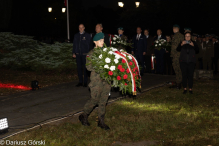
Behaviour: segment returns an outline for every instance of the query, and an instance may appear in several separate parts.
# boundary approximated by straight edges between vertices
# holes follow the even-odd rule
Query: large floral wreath
[[[130,54],[122,50],[118,51],[116,48],[110,47],[101,48],[97,47],[99,48],[93,48],[95,49],[92,55],[93,56],[88,56],[91,63],[96,72],[99,73],[101,78],[105,80],[113,86],[111,87],[119,87],[119,88],[121,92],[126,94],[127,93],[131,94],[136,95],[136,93],[137,89],[141,88],[141,77],[139,73],[139,68],[137,60]]]

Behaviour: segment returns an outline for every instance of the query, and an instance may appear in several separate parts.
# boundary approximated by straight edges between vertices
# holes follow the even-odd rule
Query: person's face
[[[205,42],[206,40],[206,38],[202,38],[202,41]]]
[[[186,35],[185,33],[185,40],[190,41],[191,39],[191,35],[187,33]]]
[[[205,41],[209,41],[209,37],[204,38],[207,40]]]
[[[175,33],[179,32],[179,28],[177,27],[173,27],[173,32]]]
[[[157,34],[159,37],[162,33],[162,31],[161,30],[157,30]]]
[[[95,29],[96,33],[98,33],[102,32],[102,28],[103,29],[99,24],[95,26],[97,27]]]
[[[194,36],[194,40],[197,40],[197,38],[198,37]]]
[[[142,32],[141,28],[137,28],[137,34],[140,34]]]
[[[148,36],[149,34],[148,30],[145,30],[144,33],[144,35]]]
[[[122,30],[118,30],[118,33],[119,35],[123,34],[124,31]]]
[[[95,43],[97,47],[103,47],[104,43],[104,39],[99,39],[101,40],[95,41],[93,42]]]
[[[81,33],[84,32],[85,29],[84,25],[79,25],[79,30]]]
[[[170,43],[170,37],[166,37],[168,43],[169,41]]]

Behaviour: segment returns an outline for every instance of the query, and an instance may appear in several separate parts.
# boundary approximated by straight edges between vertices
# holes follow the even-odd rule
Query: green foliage
[[[35,71],[55,70],[60,71],[72,69],[75,64],[76,63],[72,61],[72,52],[71,52],[73,45],[69,43],[57,43],[50,45],[51,44],[40,43],[33,39],[34,38],[29,36],[15,35],[11,33],[6,32],[4,33],[0,33],[0,48],[1,54],[0,67],[7,67],[15,69],[29,69]]]

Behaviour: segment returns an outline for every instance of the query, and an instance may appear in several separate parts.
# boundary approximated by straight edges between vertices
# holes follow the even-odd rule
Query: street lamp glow
[[[52,12],[52,7],[48,7],[48,12]]]
[[[124,3],[122,2],[118,2],[118,6],[121,7],[125,6],[124,5]]]
[[[62,13],[65,13],[66,12],[66,8],[62,8]]]
[[[136,8],[139,7],[140,3],[141,2],[135,2],[136,6]]]

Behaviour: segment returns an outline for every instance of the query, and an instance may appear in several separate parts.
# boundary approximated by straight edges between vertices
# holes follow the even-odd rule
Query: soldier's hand
[[[194,46],[194,43],[191,41],[190,45],[193,46]]]
[[[143,52],[143,55],[146,55],[146,52]]]
[[[73,54],[73,58],[76,58],[76,56],[77,55]]]

